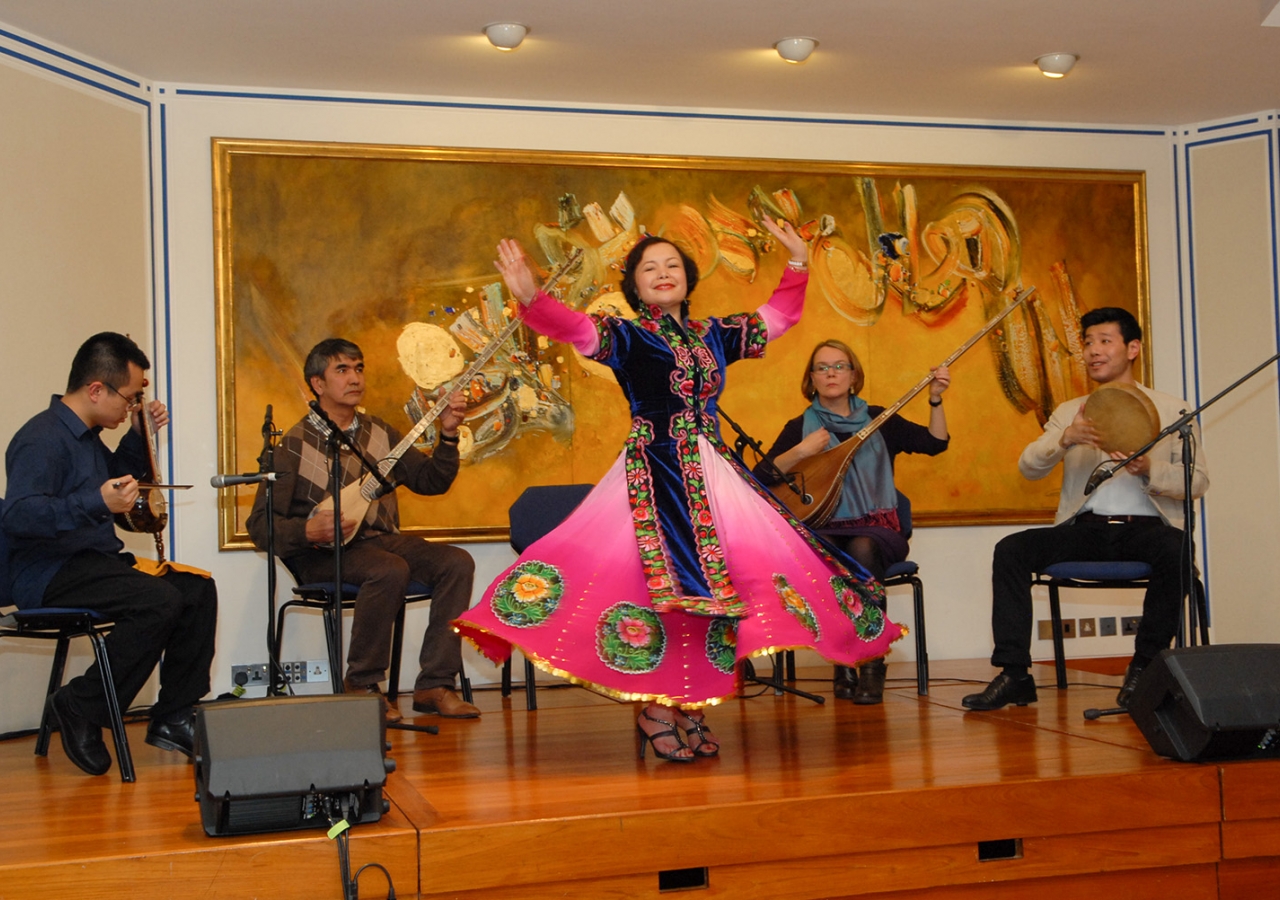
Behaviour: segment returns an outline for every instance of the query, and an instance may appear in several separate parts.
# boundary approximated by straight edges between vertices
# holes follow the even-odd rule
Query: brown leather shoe
[[[378,696],[381,701],[385,723],[394,724],[400,722],[403,717],[399,710],[389,702],[386,696],[382,693],[377,684],[361,685],[355,685],[344,679],[344,686],[346,693],[355,694],[367,693]]]
[[[454,718],[475,718],[480,716],[480,710],[475,706],[461,699],[451,688],[443,687],[413,691],[413,708],[416,712],[438,714],[443,717]]]

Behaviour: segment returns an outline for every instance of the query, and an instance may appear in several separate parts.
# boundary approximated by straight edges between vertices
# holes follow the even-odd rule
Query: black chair
[[[295,608],[320,610],[324,624],[332,688],[335,694],[343,692],[343,672],[345,665],[340,653],[341,610],[354,608],[359,585],[344,582],[340,605],[334,605],[334,582],[298,583],[292,590],[293,598],[282,603],[277,613],[274,654],[276,661],[280,660],[286,612]],[[394,704],[399,696],[399,680],[404,640],[405,606],[402,605],[397,615],[393,631],[391,660],[388,675],[387,699]],[[412,580],[407,587],[405,604],[431,600],[430,587]],[[471,684],[464,671],[460,671],[460,692],[466,702],[472,702]],[[300,580],[290,567],[296,582]]]
[[[927,696],[929,674],[923,585],[918,575],[919,565],[909,559],[888,566],[882,583],[885,588],[910,585],[913,591],[914,635],[916,652],[917,692],[919,696]],[[911,504],[907,496],[898,490],[898,512],[900,527],[905,538],[910,539],[913,531]]]
[[[1067,689],[1064,640],[1059,590],[1063,588],[1094,589],[1147,589],[1152,569],[1148,564],[1137,561],[1065,561],[1047,566],[1043,572],[1033,573],[1033,585],[1047,586],[1049,592],[1052,638],[1054,648],[1056,683],[1058,689]],[[1189,631],[1191,643],[1195,645],[1198,619],[1200,643],[1209,644],[1205,595],[1201,580],[1197,578],[1191,589],[1195,599],[1194,607],[1188,606],[1180,620],[1176,641],[1177,648],[1186,645],[1188,631],[1184,626],[1188,620],[1192,623]]]
[[[568,517],[594,487],[590,484],[532,486],[526,489],[509,508],[510,544],[517,554],[523,553],[526,548],[555,528]],[[527,658],[524,663],[526,703],[528,710],[536,710],[536,668]],[[512,691],[512,661],[509,656],[502,666],[501,691],[503,697],[509,697]]]
[[[916,651],[917,693],[921,696],[928,696],[929,671],[926,634],[923,584],[918,575],[919,569],[918,564],[907,559],[889,566],[881,583],[886,588],[911,585],[913,592],[914,633]],[[913,531],[911,504],[908,496],[897,490],[898,514],[900,529],[904,537],[909,540]],[[795,682],[795,651],[784,651],[785,659],[775,659],[775,671],[781,673],[785,667],[785,680]]]
[[[118,769],[123,782],[135,782],[136,777],[122,715],[112,675],[105,637],[114,624],[108,617],[88,609],[43,607],[34,609],[15,609],[0,617],[0,637],[30,638],[56,641],[55,650],[45,700],[61,687],[71,639],[80,636],[88,637],[93,648],[107,703]],[[0,607],[9,606],[7,565],[8,557],[7,538],[0,529]],[[36,756],[47,756],[53,726],[46,701],[39,728],[35,751]],[[0,498],[0,516],[3,512],[3,500]]]

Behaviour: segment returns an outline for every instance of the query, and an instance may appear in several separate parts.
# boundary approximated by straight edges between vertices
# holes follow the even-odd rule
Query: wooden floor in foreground
[[[861,707],[831,698],[827,673],[802,670],[800,686],[827,696],[824,705],[769,690],[709,709],[709,719],[724,746],[720,757],[684,765],[635,758],[634,709],[572,687],[539,690],[539,710],[526,713],[521,692],[505,700],[495,691],[478,691],[479,721],[416,720],[441,726],[438,736],[391,732],[396,771],[386,782],[391,812],[350,832],[353,867],[376,861],[389,869],[398,897],[510,900],[664,897],[673,885],[686,897],[881,898],[1233,898],[1280,896],[1280,762],[1184,764],[1159,758],[1125,716],[1086,722],[1084,708],[1112,706],[1117,677],[1074,671],[1068,691],[1042,686],[1039,704],[989,713],[965,713],[959,699],[993,674],[983,661],[934,662],[929,697],[916,696],[913,664],[890,665],[891,686],[882,707]],[[129,726],[139,780],[84,776],[66,759],[56,739],[47,759],[33,757],[34,737],[0,743],[0,900],[38,898],[341,898],[336,846],[321,831],[210,839],[202,831],[190,765],[143,742],[143,725]],[[386,879],[370,868],[361,878],[361,897],[387,897]],[[1036,667],[1038,683],[1052,684],[1052,668]]]

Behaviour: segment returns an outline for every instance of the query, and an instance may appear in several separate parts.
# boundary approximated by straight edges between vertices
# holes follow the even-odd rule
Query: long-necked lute
[[[345,486],[341,492],[341,509],[344,520],[353,520],[362,524],[372,502],[380,496],[381,484],[371,473],[365,472],[362,477]],[[382,479],[388,479],[393,468],[424,432],[448,407],[448,393],[439,399],[391,451],[376,464]],[[468,384],[511,337],[522,323],[522,315],[517,314],[479,353],[467,368],[454,381],[460,385]],[[549,277],[542,288],[545,293],[578,261],[582,253],[581,249],[575,249]],[[328,496],[318,504],[312,514],[333,509],[332,497]],[[350,542],[360,530],[358,526],[344,540],[344,545]]]
[[[789,471],[799,474],[803,490],[799,493],[788,491],[782,492],[778,495],[796,517],[812,527],[820,527],[828,521],[837,508],[845,474],[857,451],[868,438],[890,418],[933,381],[934,377],[931,371],[893,405],[885,409],[865,427],[840,444],[798,462]],[[1016,308],[1036,291],[1031,287],[1023,291],[1007,306],[939,365],[950,366]]]

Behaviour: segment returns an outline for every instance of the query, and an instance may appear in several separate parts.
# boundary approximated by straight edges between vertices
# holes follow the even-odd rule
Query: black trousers
[[[1101,522],[1065,523],[1051,528],[1026,530],[1006,537],[996,545],[993,560],[993,591],[992,626],[995,647],[991,659],[993,666],[1029,666],[1033,618],[1031,594],[1032,574],[1054,563],[1074,560],[1105,561],[1140,561],[1151,565],[1152,573],[1144,599],[1142,620],[1135,638],[1135,655],[1150,658],[1169,646],[1176,633],[1186,589],[1182,584],[1183,531],[1152,516],[1149,521],[1115,524]]]
[[[158,578],[135,570],[123,556],[110,556],[96,552],[81,552],[66,562],[50,582],[42,601],[43,606],[93,609],[111,617],[116,624],[105,639],[121,709],[127,708],[160,662],[160,692],[151,714],[158,719],[193,705],[210,690],[210,666],[214,655],[217,618],[217,594],[214,580],[187,573],[170,573]],[[111,724],[96,662],[84,675],[72,679],[66,686],[72,711],[105,728]]]
[[[460,637],[451,630],[450,623],[470,607],[475,562],[467,552],[456,547],[402,534],[386,534],[354,541],[343,549],[343,581],[361,586],[356,598],[347,661],[346,681],[357,686],[376,684],[387,677],[395,619],[404,604],[407,585],[413,579],[431,587],[432,595],[430,616],[419,654],[420,671],[415,681],[415,691],[455,685],[455,677],[462,665]],[[289,567],[305,582],[333,582],[333,553],[315,550],[289,559]]]

